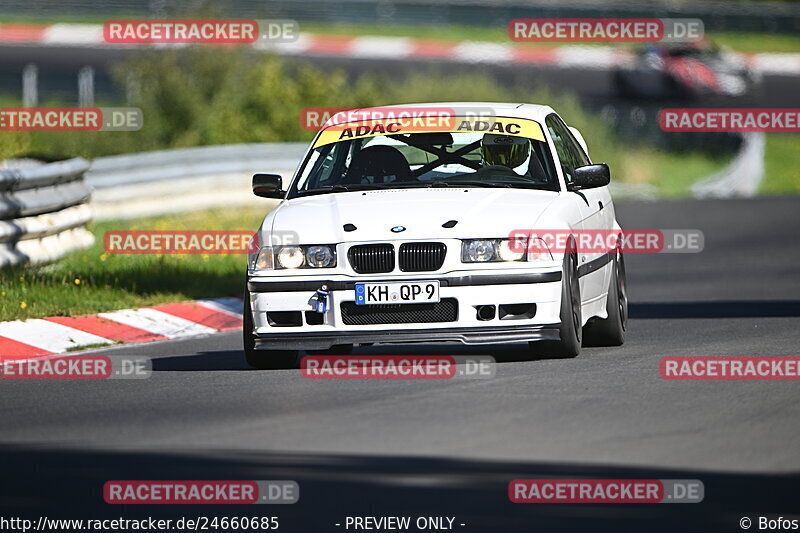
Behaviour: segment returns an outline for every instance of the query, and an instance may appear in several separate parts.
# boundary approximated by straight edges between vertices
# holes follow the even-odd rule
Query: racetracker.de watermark
[[[124,379],[145,379],[150,377],[152,373],[152,361],[146,357],[112,357],[100,355],[72,356],[65,356],[52,356],[18,360],[13,359],[3,360],[0,356],[0,378],[5,379],[30,380],[53,379],[80,380]]]
[[[667,108],[659,111],[659,125],[662,131],[670,132],[800,132],[800,109],[796,108]]]
[[[300,368],[303,376],[310,379],[440,379],[466,378],[490,378],[495,376],[495,359],[491,356],[321,356],[311,355],[302,358]]]
[[[548,229],[536,230],[516,229],[509,234],[509,248],[512,252],[545,253],[605,253],[618,250],[624,253],[700,253],[704,248],[704,233],[698,229],[680,230],[658,230],[654,229],[634,230],[570,230]]]
[[[606,42],[615,43],[698,42],[704,39],[704,25],[701,19],[675,18],[529,18],[511,20],[508,25],[508,32],[511,39],[518,42],[556,42],[563,43]]]
[[[142,110],[138,108],[126,107],[122,108],[72,107],[9,107],[0,109],[0,131],[137,131],[141,129],[144,123]]]
[[[508,484],[508,497],[512,503],[536,503],[543,504],[566,503],[619,503],[623,504],[636,503],[700,503],[704,498],[704,486],[702,481],[694,479],[675,479],[669,480],[647,479],[515,479]]]
[[[347,128],[361,128],[365,134],[367,129],[379,125],[385,129],[382,133],[396,133],[401,130],[428,131],[449,131],[454,129],[459,119],[473,119],[496,116],[496,110],[487,106],[478,106],[455,109],[444,106],[410,106],[393,106],[364,109],[339,107],[305,107],[300,114],[300,127],[307,131],[319,131],[326,123],[330,122],[326,129],[335,130],[343,130]],[[390,126],[396,131],[388,130]]]
[[[103,489],[103,496],[106,503],[111,504],[282,504],[294,504],[299,500],[300,490],[297,482],[290,480],[113,480],[105,483]]]
[[[141,44],[152,43],[175,44],[246,44],[260,42],[282,43],[296,41],[299,37],[299,25],[296,20],[273,19],[256,20],[250,19],[117,19],[105,21],[103,28],[103,38],[106,43],[117,44]]]
[[[103,241],[106,253],[113,254],[207,254],[211,255],[230,254],[252,254],[258,252],[261,246],[293,245],[299,243],[298,233],[291,231],[275,231],[270,234],[270,242],[261,244],[259,234],[249,231],[209,230],[115,230],[105,232]]]
[[[659,375],[666,380],[735,380],[739,381],[756,380],[800,380],[800,357],[744,356],[719,357],[715,356],[687,356],[685,357],[665,357],[661,359],[659,366]]]

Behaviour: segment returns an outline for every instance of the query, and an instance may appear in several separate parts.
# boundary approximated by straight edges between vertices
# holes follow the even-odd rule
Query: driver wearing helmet
[[[502,166],[513,170],[522,165],[528,160],[531,150],[530,140],[526,138],[499,134],[490,134],[488,133],[483,136],[481,143],[481,153],[484,166]]]

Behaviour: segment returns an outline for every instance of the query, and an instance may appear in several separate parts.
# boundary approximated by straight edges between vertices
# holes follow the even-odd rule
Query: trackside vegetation
[[[368,74],[351,79],[341,70],[322,70],[303,63],[287,63],[278,57],[256,53],[244,48],[194,47],[180,50],[142,52],[117,68],[113,77],[127,95],[126,105],[142,108],[145,126],[135,132],[63,132],[1,133],[10,140],[0,144],[0,158],[31,153],[54,159],[79,155],[89,158],[114,154],[205,145],[252,142],[310,141],[314,133],[301,128],[300,113],[305,107],[365,107],[419,102],[469,101],[546,103],[557,109],[569,124],[585,132],[593,158],[610,164],[615,182],[653,183],[662,194],[683,194],[687,185],[724,165],[726,160],[699,150],[681,153],[661,153],[645,146],[623,143],[601,117],[583,109],[574,95],[549,89],[537,83],[535,79],[512,86],[502,84],[477,67],[475,73],[443,76],[433,70],[395,78]]]

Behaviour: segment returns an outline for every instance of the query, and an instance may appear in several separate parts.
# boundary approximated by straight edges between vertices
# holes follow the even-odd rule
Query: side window
[[[546,119],[546,125],[552,138],[565,179],[568,183],[572,181],[572,174],[574,169],[577,165],[575,159],[574,154],[569,144],[569,137],[564,130],[555,115],[549,115]]]
[[[578,167],[590,164],[589,160],[578,143],[564,124],[556,115],[552,114],[546,118],[546,124],[549,132],[553,139],[554,145],[559,158],[562,170],[568,183],[572,181],[573,170]]]
[[[330,184],[331,179],[335,161],[331,152],[329,152],[323,159],[321,163],[316,185],[315,183],[315,187],[325,186]]]
[[[334,185],[340,181],[344,171],[345,161],[350,159],[346,149],[339,149],[337,144],[331,144],[315,149],[310,155],[297,182],[298,190],[307,190]]]
[[[590,160],[583,150],[580,144],[569,129],[560,120],[558,121],[563,127],[564,131],[566,131],[568,141],[571,148],[575,155],[576,165],[577,167],[591,164]]]
[[[360,143],[351,142],[330,145],[330,151],[325,156],[317,173],[317,182],[314,187],[326,187],[335,185],[341,182],[346,172],[349,167],[354,154],[360,149]]]

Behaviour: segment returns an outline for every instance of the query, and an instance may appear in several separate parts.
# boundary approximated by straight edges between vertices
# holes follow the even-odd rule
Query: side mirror
[[[573,172],[573,180],[570,189],[575,190],[587,189],[606,186],[610,183],[610,173],[608,165],[602,163],[587,165],[575,168]]]
[[[275,174],[260,174],[253,174],[252,185],[253,194],[260,197],[269,198],[282,199],[285,195],[285,191],[282,190],[282,176]]]

